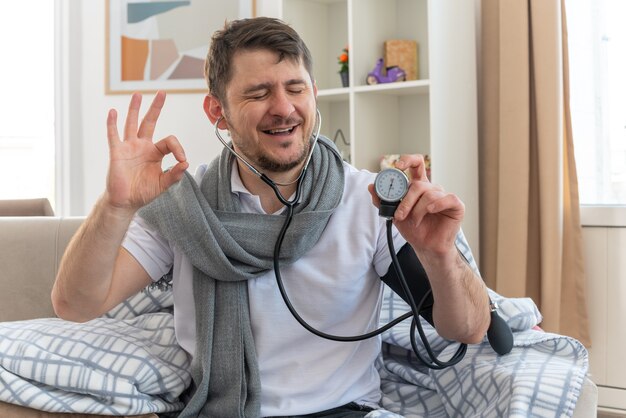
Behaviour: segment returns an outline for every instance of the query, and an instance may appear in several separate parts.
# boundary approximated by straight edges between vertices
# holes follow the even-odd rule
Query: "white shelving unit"
[[[318,89],[318,106],[323,118],[322,133],[332,139],[340,128],[350,145],[345,145],[338,139],[337,144],[347,158],[357,167],[378,171],[380,158],[385,154],[418,153],[430,155],[432,164],[432,181],[459,195],[466,205],[466,215],[463,227],[474,252],[478,258],[478,169],[477,138],[475,16],[474,3],[444,0],[256,0],[261,3],[260,12],[277,16],[293,26],[301,35],[312,52],[314,63],[314,75]],[[365,82],[367,73],[373,69],[377,59],[384,56],[383,43],[389,39],[410,39],[418,41],[418,80],[369,86]],[[350,87],[341,87],[338,59],[345,45],[349,45]]]

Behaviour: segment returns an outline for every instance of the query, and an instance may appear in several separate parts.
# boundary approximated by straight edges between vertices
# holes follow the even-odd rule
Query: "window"
[[[626,2],[613,0],[567,0],[566,5],[569,45],[569,57],[571,108],[580,197],[580,203],[584,205],[626,205],[626,26],[624,22],[626,15]]]
[[[0,178],[0,199],[14,199],[48,197],[54,208],[55,174],[54,49],[54,24],[55,2],[48,0],[22,0],[0,3],[0,51],[3,59],[0,68]]]

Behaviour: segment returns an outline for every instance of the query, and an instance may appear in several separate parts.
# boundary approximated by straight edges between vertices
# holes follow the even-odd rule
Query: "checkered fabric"
[[[189,370],[190,359],[186,352],[179,347],[175,339],[173,315],[167,311],[171,305],[171,293],[153,289],[144,291],[125,302],[103,317],[84,323],[75,323],[52,318],[0,323],[0,400],[49,412],[66,412],[111,415],[136,415],[154,412],[179,411],[183,406],[178,397],[191,381]]]
[[[385,409],[409,418],[422,417],[436,418],[443,417],[571,417],[588,369],[588,353],[582,344],[575,339],[532,329],[543,320],[534,302],[527,298],[505,298],[490,290],[491,299],[500,305],[499,314],[514,331],[514,348],[508,355],[500,356],[493,351],[486,339],[480,344],[470,345],[463,360],[455,366],[440,370],[431,370],[422,364],[413,353],[410,343],[410,320],[406,321],[383,334],[383,351],[377,363],[382,382],[382,405]],[[459,345],[441,338],[429,324],[422,320],[422,325],[434,352],[443,360],[450,359]],[[381,324],[410,310],[407,304],[390,290],[386,288]],[[457,246],[478,273],[477,267],[466,240],[461,233],[457,239]]]
[[[66,412],[117,415],[135,415],[153,412],[162,413],[181,409],[180,394],[190,385],[189,356],[177,345],[174,332],[171,289],[146,289],[102,317],[83,324],[51,319],[0,323],[0,401],[51,412]],[[511,353],[499,357],[486,341],[469,347],[465,358],[458,365],[442,370],[430,370],[420,363],[412,352],[409,339],[410,322],[406,321],[383,334],[383,350],[376,364],[381,375],[382,409],[368,413],[367,418],[430,417],[568,417],[572,414],[588,368],[588,355],[582,344],[572,338],[533,330],[542,318],[535,304],[528,298],[509,299],[490,291],[491,298],[500,305],[500,314],[514,330],[514,347]],[[380,323],[385,323],[410,309],[405,302],[386,288]],[[430,325],[423,321],[423,326],[434,352],[445,360],[457,350],[457,344],[440,338]],[[460,233],[456,244],[477,273],[477,267],[465,238]]]

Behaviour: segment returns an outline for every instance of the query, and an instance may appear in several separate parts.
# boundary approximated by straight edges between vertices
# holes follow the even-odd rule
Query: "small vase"
[[[345,71],[347,72],[340,72],[341,82],[343,87],[348,87],[349,85],[349,72]]]

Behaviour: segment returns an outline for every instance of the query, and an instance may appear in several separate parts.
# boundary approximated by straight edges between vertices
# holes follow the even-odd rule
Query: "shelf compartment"
[[[341,81],[339,71],[338,57],[349,43],[348,32],[348,4],[346,0],[282,0],[282,19],[293,27],[300,35],[310,50],[313,58],[313,72],[318,88],[322,90],[341,88]]]
[[[358,142],[358,147],[354,148],[353,163],[358,167],[365,168],[374,172],[379,171],[381,156],[389,154],[430,154],[430,128],[429,95],[421,94],[401,95],[391,94],[385,90],[355,94],[354,111],[357,116],[354,127],[354,140]]]
[[[354,86],[366,85],[367,74],[373,69],[378,59],[384,56],[384,41],[394,39],[402,39],[415,40],[418,44],[418,79],[423,80],[429,78],[429,47],[428,24],[428,0],[359,0],[351,2],[352,12],[353,36],[351,40],[351,69]]]
[[[334,98],[338,100],[318,100],[318,108],[320,112],[322,120],[322,125],[320,129],[321,134],[336,142],[337,147],[345,160],[352,163],[351,131],[350,126],[350,107],[348,97],[349,96],[345,95],[345,100],[340,100],[336,97]],[[343,139],[336,134],[339,129],[343,134]]]

